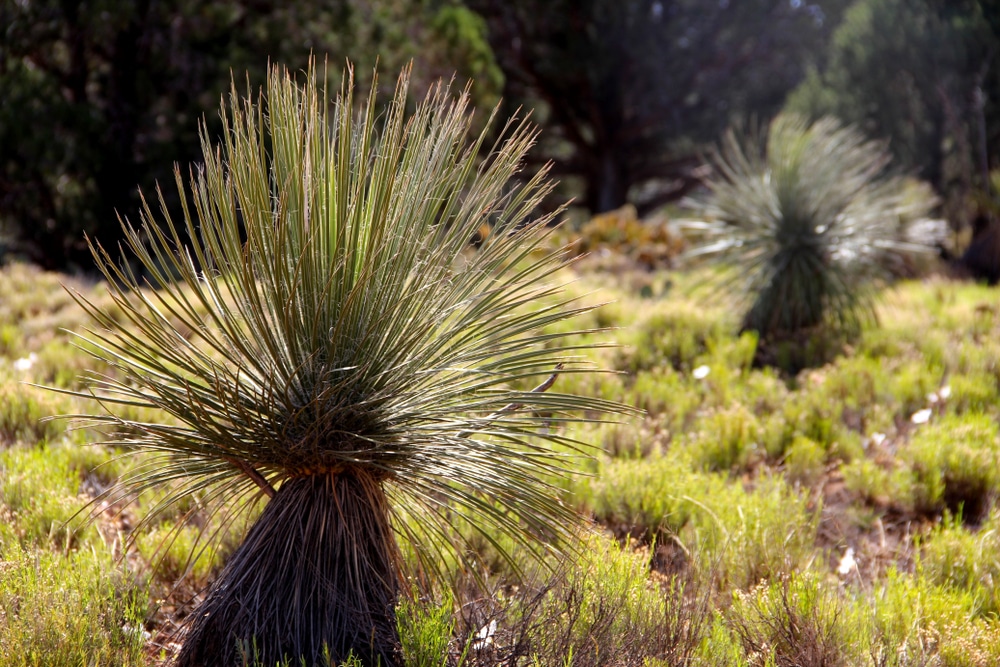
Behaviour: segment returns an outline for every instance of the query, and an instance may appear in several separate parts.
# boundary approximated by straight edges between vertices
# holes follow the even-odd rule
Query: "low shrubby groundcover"
[[[618,342],[620,346],[590,350],[591,362],[614,372],[559,376],[562,390],[636,405],[644,415],[615,422],[551,426],[595,447],[593,458],[578,458],[580,476],[563,483],[580,512],[593,520],[581,550],[540,564],[502,533],[492,541],[470,529],[467,544],[479,551],[483,570],[442,588],[414,586],[396,615],[403,664],[677,665],[991,665],[1000,660],[1000,515],[994,504],[1000,484],[1000,295],[990,288],[935,278],[899,284],[877,300],[878,328],[871,328],[830,362],[792,375],[753,364],[756,342],[752,333],[739,334],[738,311],[705,298],[702,275],[695,273],[595,273],[580,264],[571,291],[591,303],[610,302],[582,316],[592,342]],[[0,410],[0,651],[12,665],[139,665],[167,661],[178,649],[184,620],[239,542],[245,524],[218,525],[196,493],[130,533],[167,493],[165,489],[103,507],[92,522],[80,522],[80,509],[141,462],[105,445],[84,445],[102,438],[86,425],[44,420],[46,416],[97,410],[94,405],[32,385],[79,389],[77,371],[94,366],[87,352],[73,347],[62,329],[79,329],[88,319],[59,284],[66,282],[114,312],[103,284],[82,284],[20,264],[0,272]],[[213,550],[199,550],[196,536],[206,529],[223,534]],[[169,423],[167,416],[137,409],[132,419]]]

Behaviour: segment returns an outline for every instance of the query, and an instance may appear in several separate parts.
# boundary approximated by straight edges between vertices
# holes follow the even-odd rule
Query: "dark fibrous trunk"
[[[380,481],[365,471],[346,472],[294,478],[283,483],[223,570],[205,601],[197,610],[176,664],[180,667],[228,666],[247,664],[273,665],[285,659],[298,666],[303,657],[306,665],[325,664],[325,649],[336,665],[352,652],[367,665],[394,666],[398,641],[393,609],[399,589],[398,554],[388,516],[388,503]]]
[[[597,214],[618,209],[626,204],[629,186],[628,179],[621,161],[608,150],[598,158],[595,168],[588,176],[586,203],[592,214]]]

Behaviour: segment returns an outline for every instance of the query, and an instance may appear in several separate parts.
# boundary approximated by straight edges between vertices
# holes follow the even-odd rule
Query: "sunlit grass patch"
[[[668,454],[643,460],[619,460],[607,462],[592,485],[590,501],[595,517],[617,532],[659,542],[676,541],[687,552],[687,563],[725,587],[750,585],[759,580],[802,565],[809,560],[816,533],[818,513],[807,498],[789,486],[779,477],[764,477],[756,480],[754,488],[746,491],[740,483],[730,481],[727,475],[693,470],[691,460],[677,455]]]
[[[12,667],[45,665],[54,667],[88,665],[126,667],[146,665],[144,650],[148,635],[144,628],[146,604],[145,592],[138,589],[98,551],[82,550],[63,555],[44,549],[23,549],[15,545],[7,545],[0,553],[0,646],[4,664]]]
[[[64,443],[45,448],[31,447],[13,447],[0,452],[0,510],[5,520],[11,522],[14,534],[20,543],[27,546],[47,547],[68,550],[94,541],[97,536],[93,526],[84,522],[82,510],[88,499],[83,492],[84,477],[88,471],[100,461],[99,455],[75,445]]]
[[[899,455],[911,468],[914,480],[914,506],[918,511],[939,512],[946,508],[954,512],[962,512],[965,517],[975,521],[985,514],[1000,488],[1000,435],[996,421],[987,415],[971,414],[960,416],[948,416],[919,430],[907,447]]]
[[[955,515],[946,515],[940,524],[921,543],[919,566],[920,574],[934,584],[969,593],[975,599],[977,611],[982,615],[995,618],[1000,612],[1000,515],[994,510],[986,521],[975,531],[970,531]]]

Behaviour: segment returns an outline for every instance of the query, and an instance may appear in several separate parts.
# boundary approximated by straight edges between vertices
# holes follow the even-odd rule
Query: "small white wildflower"
[[[929,421],[932,414],[932,409],[923,409],[914,413],[911,417],[911,422],[914,424],[923,424]]]
[[[940,400],[938,394],[933,392],[931,392],[931,393],[927,395],[927,399],[931,404],[935,404]]]
[[[844,576],[848,575],[857,568],[858,564],[854,556],[854,548],[848,547],[839,564],[837,570],[840,575]]]
[[[141,626],[134,626],[129,624],[125,624],[121,626],[123,631],[126,635],[132,635],[138,638],[141,638],[144,642],[149,640],[152,635]]]
[[[880,432],[876,432],[871,435],[871,441],[877,446],[881,445],[886,439],[886,434]]]
[[[951,388],[949,385],[945,385],[938,392],[941,399],[944,400],[950,397],[951,393]]]
[[[702,365],[692,370],[692,376],[696,379],[701,380],[708,376],[710,372],[710,367],[706,365]]]
[[[473,650],[480,650],[492,644],[493,642],[493,636],[496,632],[497,628],[497,624],[496,620],[491,620],[489,624],[482,627],[478,632],[472,646]]]
[[[30,369],[37,360],[37,356],[35,353],[31,353],[28,357],[18,359],[13,362],[13,366],[16,371],[26,371]]]

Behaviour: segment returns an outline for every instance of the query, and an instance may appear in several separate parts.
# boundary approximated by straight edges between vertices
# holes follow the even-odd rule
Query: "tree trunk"
[[[326,649],[336,665],[352,652],[366,664],[391,667],[397,663],[398,634],[393,611],[399,589],[398,553],[389,520],[387,500],[381,482],[367,471],[351,470],[345,472],[294,478],[283,483],[221,573],[205,601],[195,610],[191,627],[177,661],[179,667],[226,667],[247,664],[273,665],[288,658],[296,666],[303,657],[307,666],[323,664]]]
[[[596,168],[591,171],[587,183],[586,204],[592,215],[618,209],[626,204],[629,186],[623,165],[611,151],[607,151],[598,157]]]

